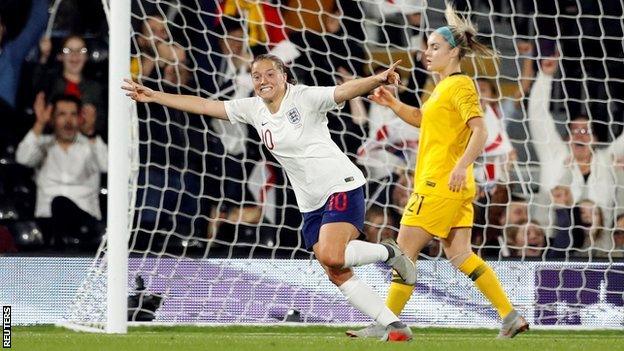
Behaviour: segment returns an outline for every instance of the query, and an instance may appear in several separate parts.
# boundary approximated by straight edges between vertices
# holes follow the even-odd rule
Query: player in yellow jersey
[[[458,16],[452,6],[447,5],[445,15],[448,25],[437,29],[429,38],[426,53],[427,69],[439,78],[432,95],[420,109],[401,103],[387,89],[380,87],[369,98],[376,103],[390,107],[402,120],[421,129],[413,193],[405,208],[398,237],[398,244],[405,254],[415,261],[420,251],[436,236],[444,245],[444,251],[451,264],[469,277],[497,310],[503,321],[498,338],[511,338],[521,332],[528,330],[528,323],[511,304],[491,267],[471,251],[471,230],[473,223],[473,208],[472,201],[475,196],[475,183],[473,173],[473,162],[482,153],[487,137],[487,132],[475,84],[471,78],[460,72],[460,61],[467,53],[496,57],[498,53],[476,41],[476,30],[470,22]],[[415,286],[407,283],[395,274],[391,284],[386,304],[395,314],[399,315],[413,292]],[[346,332],[349,336],[360,337],[376,336],[382,332],[378,326],[372,325],[364,329]]]

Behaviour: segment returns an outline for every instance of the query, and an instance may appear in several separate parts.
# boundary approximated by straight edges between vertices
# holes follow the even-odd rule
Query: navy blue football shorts
[[[339,192],[331,195],[323,207],[310,212],[302,213],[303,217],[303,228],[302,230],[306,249],[311,250],[314,244],[318,243],[320,230],[322,225],[327,223],[344,222],[353,224],[362,234],[365,217],[365,209],[364,186],[363,186],[347,192]]]

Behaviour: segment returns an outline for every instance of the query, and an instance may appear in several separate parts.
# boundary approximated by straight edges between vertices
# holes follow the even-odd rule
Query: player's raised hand
[[[129,79],[124,79],[125,84],[120,88],[127,91],[126,96],[128,96],[134,100],[138,102],[142,102],[147,103],[155,101],[155,91],[149,88],[135,82]]]
[[[396,68],[401,61],[402,60],[399,60],[395,62],[386,70],[376,75],[377,78],[380,83],[384,85],[399,85],[401,81],[400,76],[397,72],[395,72]]]
[[[382,106],[390,107],[394,103],[398,101],[391,91],[384,86],[380,86],[373,91],[373,94],[368,96],[370,100]]]

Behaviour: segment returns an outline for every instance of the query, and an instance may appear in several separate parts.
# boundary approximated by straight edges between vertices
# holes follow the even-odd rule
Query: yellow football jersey
[[[454,199],[465,199],[475,197],[475,184],[472,164],[467,169],[466,188],[459,192],[452,192],[448,186],[449,176],[458,161],[464,153],[471,135],[471,131],[467,124],[469,119],[483,116],[475,84],[471,78],[463,74],[454,74],[442,80],[435,88],[430,97],[421,108],[422,117],[421,121],[418,157],[415,174],[415,192],[422,195],[433,194],[440,197]]]

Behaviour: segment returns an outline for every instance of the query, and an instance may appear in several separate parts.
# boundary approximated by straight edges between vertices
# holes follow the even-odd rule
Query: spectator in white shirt
[[[107,172],[107,146],[99,136],[94,135],[95,121],[81,119],[81,101],[76,97],[66,95],[54,98],[51,104],[46,107],[44,94],[39,92],[34,104],[36,120],[32,128],[20,143],[16,153],[16,159],[18,163],[35,169],[35,180],[37,187],[37,194],[35,215],[42,227],[47,244],[53,244],[55,248],[61,249],[67,238],[77,238],[86,243],[93,238],[95,228],[101,217],[99,200],[100,182],[100,172]],[[49,122],[53,127],[53,135],[44,135],[43,131]]]
[[[542,59],[541,68],[531,90],[528,112],[530,132],[533,144],[540,162],[540,191],[542,200],[546,205],[551,191],[557,186],[564,185],[569,186],[573,197],[573,203],[577,203],[586,197],[604,210],[604,223],[607,228],[613,228],[614,210],[616,206],[616,186],[618,181],[616,175],[614,165],[616,158],[624,156],[624,132],[605,148],[596,148],[596,138],[591,128],[591,120],[584,116],[574,116],[567,126],[569,134],[568,138],[563,138],[557,131],[554,118],[549,109],[550,103],[553,78],[559,63],[557,59]],[[541,223],[547,223],[548,218],[540,218]],[[548,211],[536,211],[537,215]]]

